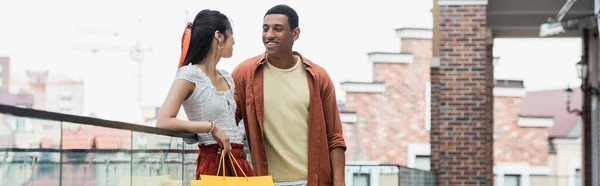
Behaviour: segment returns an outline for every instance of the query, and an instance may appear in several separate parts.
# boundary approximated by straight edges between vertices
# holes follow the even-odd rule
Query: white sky
[[[301,36],[294,46],[296,50],[327,69],[334,82],[351,81],[371,81],[371,65],[367,60],[366,53],[374,51],[394,52],[399,51],[399,41],[395,36],[394,29],[402,27],[432,28],[431,0],[362,0],[352,1],[330,0],[305,0],[301,1],[281,0],[266,0],[256,1],[240,0],[206,1],[176,0],[164,1],[118,0],[2,0],[0,4],[0,56],[11,57],[11,76],[17,78],[25,77],[25,70],[49,70],[51,74],[63,73],[85,81],[85,113],[95,112],[98,117],[127,121],[131,119],[135,109],[136,81],[136,64],[130,59],[126,49],[135,43],[139,37],[143,48],[150,47],[153,51],[146,53],[143,68],[144,104],[160,106],[173,79],[179,57],[181,35],[186,22],[192,20],[197,12],[204,8],[220,10],[232,19],[236,43],[233,57],[220,61],[219,68],[231,71],[243,60],[262,52],[261,33],[262,18],[267,9],[277,4],[288,4],[298,12],[300,19]],[[525,80],[528,90],[564,88],[567,84],[578,85],[574,64],[580,59],[581,48],[579,39],[498,39],[495,44],[494,55],[502,58],[496,69],[496,78]],[[89,52],[90,47],[99,47],[107,49],[96,53]],[[344,100],[344,93],[338,88],[338,98]],[[115,37],[110,33],[120,33]],[[138,20],[144,20],[139,25]]]

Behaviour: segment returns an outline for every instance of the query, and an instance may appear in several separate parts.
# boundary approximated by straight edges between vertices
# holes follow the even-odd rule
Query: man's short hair
[[[288,23],[290,27],[291,31],[292,30],[298,27],[299,23],[299,19],[298,15],[294,9],[287,5],[284,5],[280,4],[282,5],[277,5],[273,7],[267,11],[264,17],[271,14],[282,14],[287,16],[288,18]]]

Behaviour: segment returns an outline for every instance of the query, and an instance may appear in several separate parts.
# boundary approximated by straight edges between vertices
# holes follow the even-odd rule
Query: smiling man
[[[326,71],[297,52],[293,50],[293,44],[300,37],[299,19],[295,10],[286,5],[277,5],[268,10],[263,19],[262,32],[262,40],[266,51],[241,63],[232,73],[235,83],[235,97],[238,106],[236,117],[238,121],[243,119],[250,148],[253,166],[256,175],[272,175],[276,186],[340,186],[344,185],[345,152],[346,148],[343,137],[342,128],[336,101],[334,85]]]

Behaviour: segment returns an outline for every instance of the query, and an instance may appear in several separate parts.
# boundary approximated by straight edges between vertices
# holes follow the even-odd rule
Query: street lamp
[[[580,62],[576,63],[577,74],[581,81],[581,85],[580,87],[583,93],[590,93],[597,96],[600,96],[600,91],[596,88],[588,85],[587,78],[588,80],[588,67],[584,57],[583,56]],[[570,113],[575,113],[579,115],[582,115],[582,110],[578,109],[571,109],[570,106],[571,99],[573,94],[573,90],[569,87],[565,90],[565,99],[567,103],[567,111]]]
[[[570,106],[571,99],[573,94],[573,90],[569,87],[565,90],[565,98],[566,102],[567,110],[569,113],[575,113],[579,115],[582,115],[582,111],[578,109],[571,109]]]
[[[588,65],[584,58],[583,56],[580,62],[576,63],[576,67],[578,76],[581,80],[581,90],[585,93],[590,93],[597,96],[600,96],[600,91],[596,88],[592,86],[589,86],[587,82],[588,76]]]
[[[588,72],[587,68],[587,64],[582,57],[582,60],[577,63],[576,64],[577,73],[578,77],[582,80],[582,84],[584,84],[585,79],[587,79],[587,72]]]

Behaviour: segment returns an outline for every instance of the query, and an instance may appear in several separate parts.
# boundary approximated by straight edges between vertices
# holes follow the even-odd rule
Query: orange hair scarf
[[[178,67],[178,68],[182,67],[188,51],[190,43],[193,24],[190,22],[188,22],[184,31],[182,38],[182,49],[180,57],[180,61]]]

